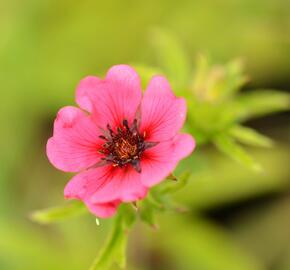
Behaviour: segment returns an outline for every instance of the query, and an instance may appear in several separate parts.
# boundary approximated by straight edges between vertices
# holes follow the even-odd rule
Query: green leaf
[[[214,143],[219,150],[227,155],[234,160],[255,171],[261,171],[261,166],[255,162],[249,154],[240,146],[233,140],[233,138],[229,136],[224,134],[221,134],[216,136],[213,140]]]
[[[271,90],[254,90],[251,92],[242,94],[235,99],[233,106],[234,113],[238,121],[242,121],[246,120],[250,118],[257,117],[277,112],[287,110],[290,108],[290,96],[288,93]]]
[[[162,200],[162,193],[161,195],[157,185],[154,190],[154,188],[150,190],[150,191],[145,199],[141,201],[139,211],[139,215],[142,221],[143,221],[152,227],[155,228],[157,227],[156,223],[155,218],[156,213],[166,210]]]
[[[108,270],[115,262],[120,268],[124,269],[126,266],[126,252],[128,237],[128,232],[135,220],[136,215],[133,211],[132,207],[128,205],[122,205],[119,210],[118,214],[115,218],[111,233],[108,238],[106,243],[104,245],[99,254],[92,265],[88,270]]]
[[[136,211],[132,206],[131,204],[124,204],[120,206],[119,210],[119,214],[122,215],[123,221],[123,226],[125,230],[126,230],[132,226],[136,220]]]
[[[244,84],[248,81],[248,77],[244,74],[244,64],[242,60],[240,59],[235,59],[227,64],[225,67],[226,75],[226,80],[227,82],[224,91],[223,95],[226,96],[232,95],[239,91]]]
[[[54,207],[33,212],[30,216],[32,220],[42,224],[46,224],[50,223],[57,222],[76,216],[86,212],[86,209],[83,203],[79,201],[74,200],[67,203],[61,206]]]
[[[207,81],[208,73],[210,68],[209,59],[208,57],[202,54],[198,54],[196,59],[194,71],[194,76],[193,80],[191,84],[191,88],[195,95],[198,99],[203,100],[205,94],[204,92],[206,91],[205,86],[205,82]]]
[[[178,40],[173,34],[163,30],[159,29],[155,29],[152,33],[151,38],[152,43],[157,54],[158,59],[161,67],[169,77],[174,87],[181,88],[187,86],[189,81],[190,71],[190,65],[187,57],[181,45]]]
[[[236,125],[229,130],[229,134],[237,140],[242,143],[253,146],[265,147],[269,147],[273,146],[273,141],[269,138],[262,134],[261,134],[253,129],[239,125]]]
[[[230,98],[236,93],[247,80],[246,76],[243,73],[243,66],[242,61],[238,59],[230,62],[226,65],[211,65],[210,59],[207,56],[200,54],[197,58],[195,69],[194,76],[191,88],[197,99],[204,102],[216,103],[221,102]]]
[[[150,193],[147,196],[141,203],[141,206],[139,210],[141,220],[143,221],[155,229],[157,227],[155,219],[156,214],[163,211],[168,210],[176,210],[181,207],[172,202],[171,198],[172,199],[169,195],[176,192],[181,189],[186,185],[188,180],[190,176],[190,172],[184,172],[181,176],[177,177],[177,180],[169,180],[163,181],[163,183],[151,189]]]
[[[141,207],[139,211],[140,217],[142,221],[146,223],[150,226],[154,228],[156,228],[156,225],[155,214],[157,210],[157,208],[148,200],[146,199],[142,201]]]
[[[187,184],[188,180],[190,177],[190,172],[184,172],[181,176],[177,177],[177,181],[174,181],[170,180],[163,183],[165,184],[161,185],[160,184],[160,188],[159,193],[163,194],[174,193],[178,191],[183,188]]]

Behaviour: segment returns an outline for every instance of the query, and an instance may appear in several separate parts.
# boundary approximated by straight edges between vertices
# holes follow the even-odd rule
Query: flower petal
[[[179,160],[183,159],[191,154],[194,149],[196,145],[195,141],[191,135],[186,133],[181,133],[183,134],[178,134],[173,138],[172,142],[172,146],[174,149],[174,155],[175,159]]]
[[[164,77],[160,76],[154,76],[151,80],[144,95],[142,102],[141,109],[142,116],[141,127],[141,133],[146,132],[146,139],[152,141],[162,141],[171,139],[176,133],[180,130],[184,123],[186,115],[186,104],[185,99],[181,98],[176,98],[173,93],[168,82]]]
[[[118,200],[127,202],[138,200],[146,196],[147,189],[141,182],[141,175],[138,173],[130,166],[122,168],[115,168],[110,165],[102,167],[95,168],[79,174],[72,178],[65,188],[64,194],[66,198],[72,198],[81,199],[92,204],[101,204]]]
[[[78,108],[68,106],[61,109],[58,114],[54,124],[54,132],[53,137],[50,138],[47,143],[47,155],[51,163],[58,169],[68,172],[76,172],[89,167],[97,163],[99,160],[100,155],[97,151],[101,142],[100,138],[98,137],[100,134],[97,127],[90,117],[86,115]]]
[[[195,146],[195,142],[193,138],[188,134],[178,134],[171,140],[162,142],[155,146],[145,151],[141,162],[141,166],[142,170],[141,177],[141,181],[145,186],[150,187],[155,185],[165,179],[169,174],[173,172],[179,161],[189,155],[193,150]]]
[[[94,203],[99,202],[105,202],[109,200],[118,199],[122,200],[124,202],[128,202],[135,201],[141,199],[145,197],[147,193],[147,189],[141,182],[141,175],[132,168],[131,165],[126,166],[128,167],[120,168],[117,167],[111,170],[111,174],[106,180],[102,187],[97,190],[92,197],[91,200]]]
[[[90,76],[81,81],[77,89],[77,103],[83,108],[93,113],[93,116],[98,125],[105,128],[107,124],[110,124],[113,128],[121,124],[124,119],[126,119],[130,122],[132,122],[134,118],[137,109],[140,104],[142,95],[140,78],[132,67],[125,65],[120,65],[114,66],[107,73],[105,80],[100,80],[96,77]]]
[[[112,216],[115,214],[120,203],[120,201],[115,201],[102,204],[93,204],[89,201],[85,201],[85,203],[88,208],[90,212],[97,216],[101,218],[107,218]]]
[[[80,82],[77,88],[76,93],[76,101],[79,106],[83,109],[89,112],[92,112],[93,108],[93,105],[91,99],[89,98],[90,94],[96,91],[98,85],[101,81],[98,77],[94,76],[88,76],[83,79]]]

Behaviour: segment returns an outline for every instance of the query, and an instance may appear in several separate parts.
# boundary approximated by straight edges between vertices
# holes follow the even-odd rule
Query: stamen
[[[113,135],[113,131],[110,126],[111,125],[107,124],[107,129],[109,130],[111,137]]]
[[[104,135],[101,135],[98,137],[106,141],[102,145],[103,149],[99,149],[98,152],[105,155],[99,163],[105,165],[111,163],[113,167],[119,167],[121,168],[129,164],[139,173],[141,173],[141,166],[140,159],[144,151],[149,148],[153,147],[159,143],[157,142],[145,142],[145,137],[146,133],[145,130],[143,136],[139,133],[138,126],[138,119],[134,119],[131,126],[129,126],[128,120],[124,119],[122,122],[122,126],[117,127],[115,133],[109,124],[107,124],[107,130],[100,129]]]
[[[157,145],[159,142],[144,142],[144,148],[147,149],[151,148]]]
[[[95,168],[102,167],[109,164],[110,163],[106,160],[101,159],[100,161],[90,168]]]
[[[134,119],[133,123],[130,129],[131,132],[135,131],[136,133],[137,129],[137,119]]]
[[[141,167],[140,160],[138,159],[134,159],[131,163],[134,169],[139,173],[141,173]]]
[[[125,118],[123,121],[123,125],[125,126],[127,130],[130,130],[128,124],[128,122]]]
[[[105,136],[101,135],[98,137],[104,140],[108,140],[107,139]]]
[[[110,139],[111,137],[111,135],[109,131],[100,127],[99,128],[100,130],[103,134],[106,139]]]

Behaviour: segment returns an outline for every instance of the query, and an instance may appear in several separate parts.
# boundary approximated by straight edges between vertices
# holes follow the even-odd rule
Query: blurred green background
[[[243,57],[251,81],[245,88],[271,88],[290,91],[290,0],[244,0],[152,1],[120,1],[0,0],[0,74],[1,88],[0,221],[0,270],[49,270],[62,269],[79,270],[88,268],[102,244],[111,224],[111,220],[101,220],[101,226],[96,227],[94,216],[87,215],[44,227],[34,223],[28,219],[30,211],[63,203],[63,187],[71,176],[58,171],[49,164],[45,154],[45,145],[52,132],[53,120],[58,109],[67,104],[74,104],[74,90],[80,79],[89,74],[102,74],[112,65],[120,63],[139,63],[152,66],[157,65],[157,57],[152,47],[152,29],[156,27],[163,28],[175,33],[193,63],[198,52],[205,52],[216,62],[226,62],[233,58]],[[165,213],[159,216],[159,230],[155,231],[138,222],[130,236],[128,252],[129,270],[167,269],[172,270],[290,270],[290,181],[289,160],[290,138],[289,113],[281,113],[247,122],[246,123],[273,138],[276,143],[272,149],[247,148],[266,170],[259,174],[233,162],[209,145],[198,148],[192,157],[183,162],[180,168],[191,168],[192,176],[187,186],[175,195],[180,203],[189,206],[190,211],[185,214]]]

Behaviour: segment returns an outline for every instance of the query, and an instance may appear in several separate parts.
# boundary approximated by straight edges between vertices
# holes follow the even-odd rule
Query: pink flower
[[[66,198],[82,200],[91,212],[100,217],[108,217],[113,215],[121,202],[129,202],[138,200],[145,197],[149,188],[160,182],[174,170],[180,160],[189,155],[195,147],[194,139],[188,134],[178,133],[184,123],[186,115],[186,104],[184,99],[175,97],[166,79],[160,76],[156,76],[152,78],[143,96],[142,94],[139,75],[130,66],[120,65],[111,67],[104,80],[90,75],[81,81],[76,92],[76,101],[81,109],[71,106],[64,107],[58,112],[54,125],[53,135],[47,142],[47,154],[50,161],[56,168],[66,172],[78,172],[65,187],[64,194]]]

